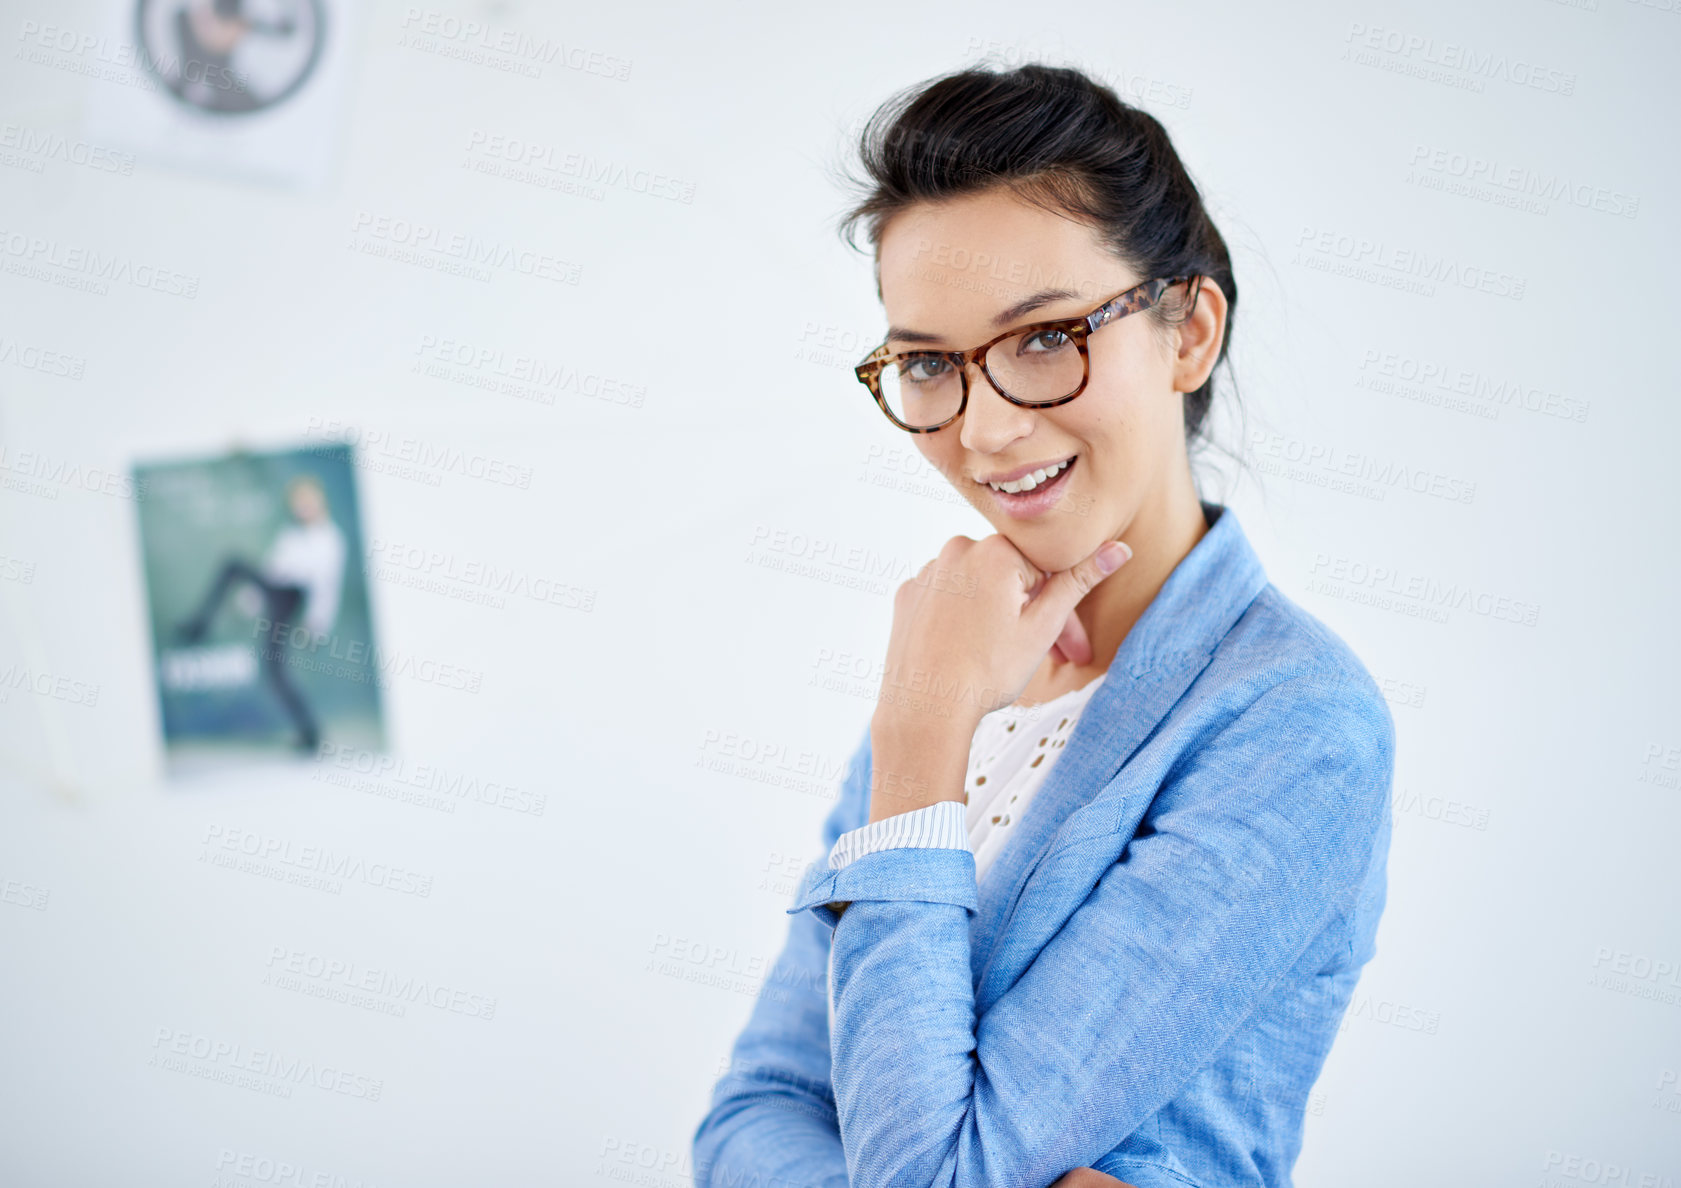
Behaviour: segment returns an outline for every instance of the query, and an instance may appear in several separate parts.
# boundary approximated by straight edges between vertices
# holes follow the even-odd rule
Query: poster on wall
[[[168,765],[172,771],[225,763],[316,754],[323,743],[380,751],[385,741],[373,621],[368,595],[352,445],[336,443],[263,453],[238,451],[212,458],[137,464],[134,473],[156,685]]]
[[[90,141],[121,147],[140,159],[310,192],[322,188],[330,176],[347,94],[348,26],[356,12],[352,0],[106,0],[101,9],[102,42],[121,49],[91,83],[83,130]]]

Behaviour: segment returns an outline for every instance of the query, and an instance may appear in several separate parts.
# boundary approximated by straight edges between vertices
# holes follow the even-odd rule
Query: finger
[[[1050,575],[1024,613],[1024,617],[1032,619],[1045,630],[1056,629],[1060,633],[1079,601],[1099,582],[1131,558],[1131,548],[1122,541],[1105,542],[1091,554],[1066,570]],[[1112,544],[1123,550],[1112,569],[1105,570],[1099,563],[1099,555],[1107,552]]]
[[[1071,611],[1053,648],[1059,650],[1065,661],[1079,665],[1090,664],[1093,653],[1092,648],[1085,629],[1076,612]]]
[[[1008,538],[1000,534],[987,538],[987,542],[1007,558],[1006,562],[1016,573],[1021,583],[1023,593],[1026,599],[1031,599],[1036,595],[1050,575],[1033,564]]]

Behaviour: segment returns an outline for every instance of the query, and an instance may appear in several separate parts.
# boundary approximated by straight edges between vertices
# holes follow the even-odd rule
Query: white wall
[[[52,478],[0,485],[0,658],[99,687],[93,707],[13,689],[0,702],[0,881],[50,892],[43,909],[0,903],[0,1180],[10,1184],[210,1184],[230,1151],[375,1185],[600,1183],[652,1161],[643,1183],[680,1186],[712,1079],[752,1004],[753,977],[714,987],[649,971],[678,941],[718,947],[736,970],[773,959],[786,929],[786,861],[805,861],[871,697],[810,687],[824,655],[881,656],[892,598],[753,564],[755,535],[784,529],[920,565],[949,534],[986,530],[972,511],[896,484],[913,453],[847,373],[882,328],[867,268],[829,230],[844,199],[826,176],[859,121],[890,91],[976,56],[1071,55],[1136,91],[1169,126],[1234,248],[1242,292],[1236,349],[1251,477],[1204,493],[1234,506],[1276,583],[1349,640],[1392,695],[1400,742],[1390,896],[1378,948],[1315,1095],[1297,1178],[1304,1185],[1681,1183],[1681,941],[1673,851],[1681,810],[1675,644],[1677,369],[1673,354],[1677,0],[1391,5],[1086,5],[1041,12],[1017,3],[698,6],[440,3],[434,11],[630,62],[627,79],[551,63],[536,79],[400,45],[408,4],[372,3],[348,30],[343,121],[320,187],[296,191],[146,162],[124,177],[56,159],[0,166],[0,230],[118,254],[200,278],[192,299],[120,284],[103,296],[0,272],[0,338],[82,360],[80,380],[0,361],[0,448],[122,473],[133,459],[294,442],[330,420],[532,468],[527,491],[444,472],[435,486],[370,464],[361,471],[367,536],[595,588],[590,614],[519,599],[495,609],[383,581],[373,590],[382,644],[484,674],[476,695],[404,678],[387,695],[395,755],[547,794],[542,817],[466,802],[450,815],[325,783],[309,764],[257,774],[166,780],[150,677],[133,502]],[[6,0],[0,7],[0,124],[88,139],[83,120],[127,93],[88,70],[98,51],[25,55],[28,27],[103,28],[97,3]],[[492,1021],[415,1006],[401,1019],[264,985],[275,947],[411,974],[498,1000]],[[413,372],[425,335],[563,363],[647,389],[640,410],[574,397],[546,406]],[[364,212],[545,251],[581,266],[575,286],[500,270],[486,283],[357,253],[350,244]],[[200,862],[214,828],[339,850],[433,876],[428,898],[354,884],[328,895]],[[379,1101],[297,1086],[289,1100],[150,1065],[160,1028],[330,1065],[384,1082]],[[475,133],[520,137],[693,183],[692,203],[611,188],[597,201],[464,169]],[[1504,275],[1520,298],[1444,282],[1405,292],[1395,267],[1341,276],[1341,247],[1365,240],[1384,256]],[[1539,609],[1531,626],[1462,606],[1434,622],[1408,589],[1460,586]],[[1343,491],[1332,476],[1369,464],[1440,479],[1463,503],[1378,482]],[[1459,408],[1434,388],[1383,385],[1387,358],[1482,387]],[[1472,156],[1507,184],[1565,179],[1570,191],[1525,209],[1499,184],[1459,185]],[[720,772],[696,766],[744,741],[773,755]],[[1487,396],[1497,385],[1553,398],[1551,411]]]

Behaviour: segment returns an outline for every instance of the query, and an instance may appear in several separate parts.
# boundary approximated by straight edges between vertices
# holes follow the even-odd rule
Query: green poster
[[[165,742],[171,765],[272,755],[316,755],[323,744],[379,751],[384,747],[378,660],[366,583],[352,446],[334,443],[268,453],[240,452],[214,458],[141,464],[134,468],[155,672]]]

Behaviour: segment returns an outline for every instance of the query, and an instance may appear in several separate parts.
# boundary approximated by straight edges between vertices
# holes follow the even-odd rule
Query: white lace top
[[[1034,707],[1007,706],[986,715],[977,730],[970,753],[965,820],[968,844],[975,855],[978,879],[985,875],[1063,748],[1085,706],[1103,678]]]

